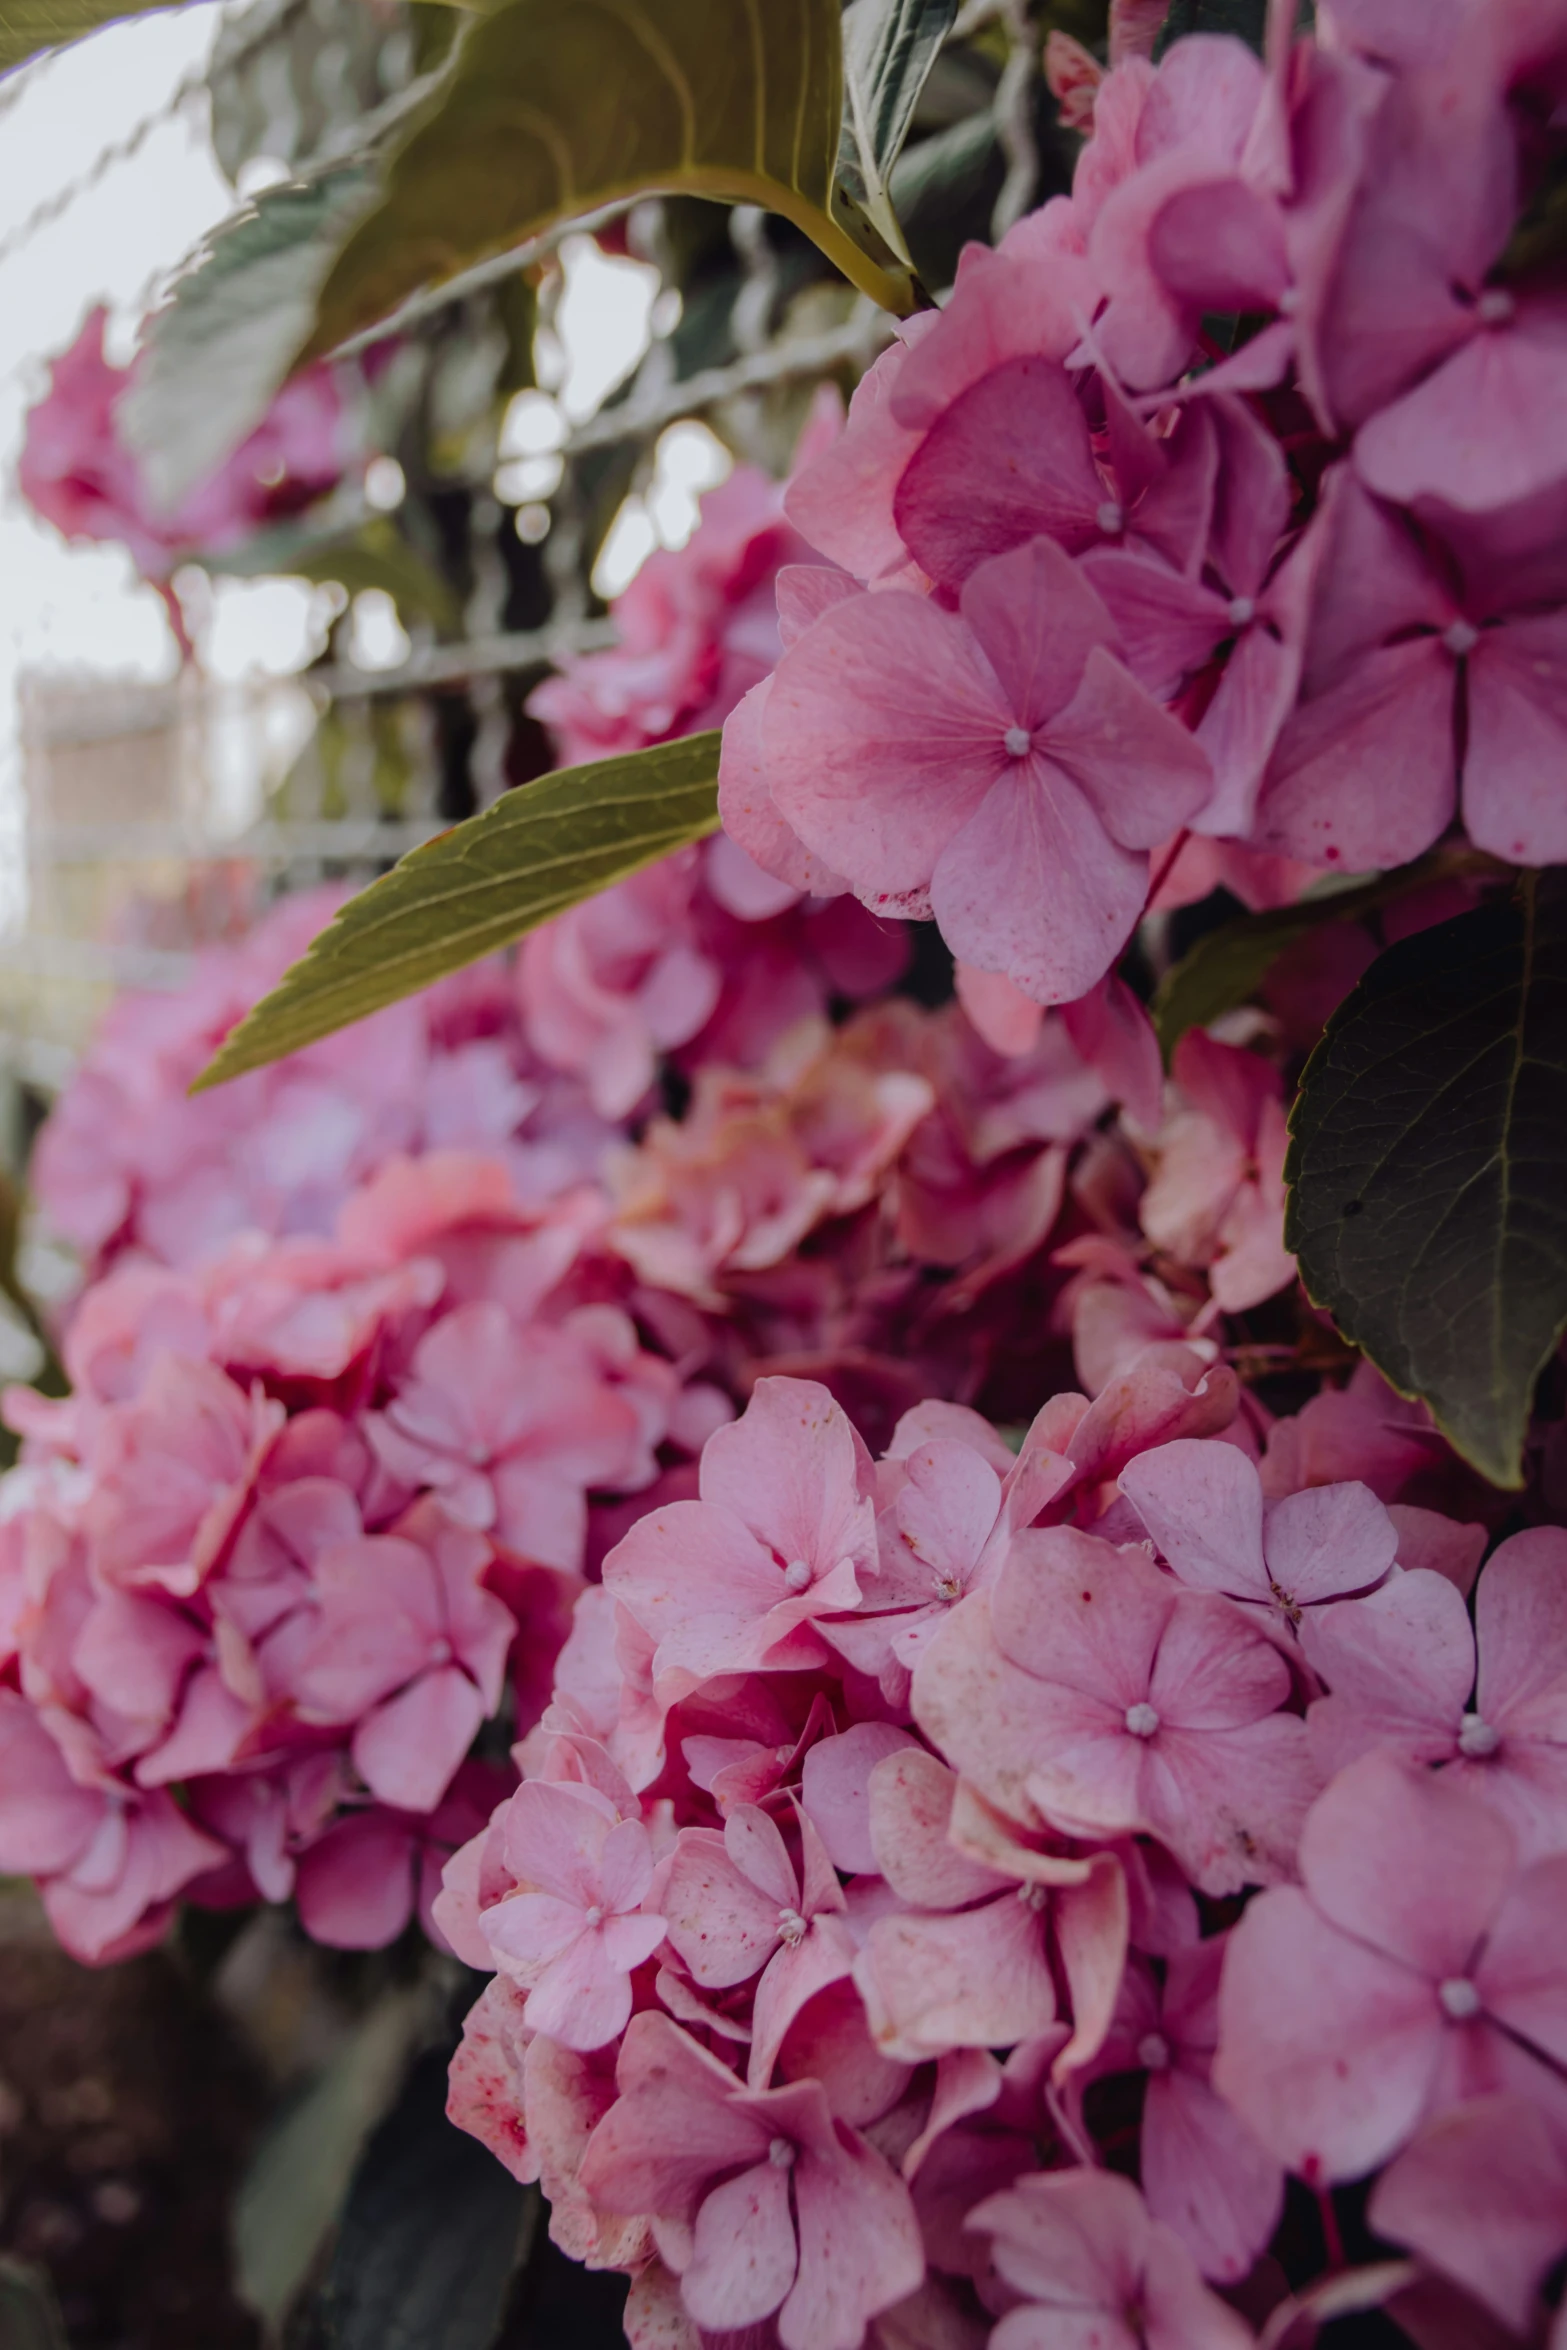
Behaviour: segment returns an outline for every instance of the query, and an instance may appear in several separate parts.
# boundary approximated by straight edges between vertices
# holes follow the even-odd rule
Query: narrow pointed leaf
[[[199,1090],[270,1062],[364,1017],[512,941],[544,920],[717,829],[717,776],[720,734],[715,731],[551,775],[506,794],[493,807],[415,850],[345,906],[272,992],[232,1032],[194,1089]]]
[[[149,326],[145,358],[120,413],[154,495],[170,510],[219,468],[261,422],[311,327],[321,287],[353,222],[363,214],[376,189],[375,173],[368,164],[354,162],[308,180],[277,185],[219,228],[192,257]]]
[[[837,177],[895,251],[904,252],[901,229],[891,199],[889,181],[908,134],[918,97],[957,13],[958,0],[852,0],[843,17],[844,69],[844,118]]]
[[[6,72],[47,48],[68,44],[112,22],[162,10],[177,0],[152,0],[149,6],[126,5],[126,0],[7,0],[0,8],[0,73]]]
[[[1522,1451],[1536,1379],[1567,1328],[1567,910],[1559,899],[1535,907],[1531,886],[1522,903],[1487,907],[1418,933],[1384,953],[1334,1015],[1306,1069],[1292,1116],[1286,1243],[1297,1256],[1308,1292],[1402,1393],[1422,1398],[1455,1448],[1496,1485],[1522,1483]]]
[[[909,273],[872,258],[831,212],[842,115],[842,42],[839,0],[570,0],[507,0],[469,29],[449,79],[404,139],[389,168],[382,200],[349,239],[325,286],[306,356],[319,355],[383,319],[411,295],[613,200],[651,193],[683,193],[764,206],[794,221],[855,283],[887,307],[905,313],[916,300]]]

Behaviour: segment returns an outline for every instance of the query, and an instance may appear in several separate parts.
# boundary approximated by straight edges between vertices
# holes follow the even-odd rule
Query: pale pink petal
[[[1056,2019],[1056,2002],[1041,1916],[1022,1889],[1009,1890],[981,1908],[950,1915],[904,1915],[881,1919],[872,1927],[853,1971],[876,2042],[884,2052],[914,2063],[956,2047],[1006,2047],[1045,2031]]]
[[[1167,1562],[1184,1583],[1262,1602],[1270,1598],[1263,1554],[1263,1498],[1257,1470],[1235,1447],[1182,1438],[1138,1456],[1121,1471],[1120,1484]]]
[[[430,1812],[440,1800],[484,1719],[483,1699],[471,1679],[455,1667],[444,1667],[425,1674],[366,1715],[355,1730],[351,1749],[356,1767],[373,1793],[398,1809]]]
[[[819,1740],[805,1754],[801,1778],[801,1801],[835,1867],[851,1874],[876,1874],[879,1866],[871,1788],[874,1775],[882,1761],[905,1750],[920,1751],[912,1734],[892,1723],[864,1722],[839,1735]]]
[[[626,1953],[613,1952],[603,1931],[580,1930],[566,1949],[539,1972],[529,1992],[527,2020],[531,2029],[584,2053],[616,2040],[629,2020],[632,2002],[629,1968],[619,1962]],[[658,1920],[643,1920],[639,1962],[662,1937]]]
[[[753,2033],[747,2072],[748,2085],[756,2091],[768,2088],[783,2041],[796,2017],[820,1991],[849,1977],[857,1958],[854,1940],[839,1920],[829,1916],[815,1921],[803,1940],[793,1947],[787,1943],[776,1951],[757,1987],[752,2013]]]
[[[1453,663],[1435,638],[1422,638],[1372,652],[1335,688],[1300,707],[1283,729],[1262,793],[1254,837],[1259,845],[1348,872],[1398,865],[1417,857],[1438,838],[1455,813],[1457,795]]]
[[[1280,2164],[1266,2153],[1233,2109],[1196,2074],[1174,2067],[1151,2075],[1146,2089],[1139,2170],[1151,2214],[1175,2229],[1204,2275],[1220,2283],[1234,2283],[1248,2273],[1275,2230],[1283,2206],[1284,2178]]]
[[[1148,850],[1164,841],[1201,809],[1213,789],[1213,773],[1205,750],[1180,722],[1157,704],[1110,653],[1097,646],[1089,652],[1081,686],[1071,702],[1040,735],[1039,748],[1079,783],[1111,838],[1128,849]]]
[[[1567,1533],[1556,1527],[1535,1527],[1514,1536],[1499,1546],[1485,1567],[1475,1595],[1475,1615],[1480,1657],[1477,1709],[1486,1720],[1496,1723],[1558,1684],[1567,1673]]]
[[[1345,1483],[1313,1487],[1272,1504],[1268,1512],[1264,1543],[1269,1572],[1276,1586],[1291,1600],[1303,1607],[1348,1593],[1369,1590],[1383,1579],[1395,1558],[1398,1537],[1384,1507],[1362,1483]]]
[[[792,1872],[784,1900],[756,1885],[731,1857],[723,1837],[708,1829],[683,1830],[661,1899],[670,1941],[696,1980],[710,1988],[720,1988],[749,1979],[759,1971],[778,1944],[780,1909],[794,1906]]]
[[[827,897],[842,889],[844,883],[822,860],[812,855],[777,810],[768,779],[763,740],[763,715],[772,680],[770,676],[754,686],[725,721],[719,775],[719,809],[726,836],[751,858],[764,875],[777,876],[778,885]],[[836,575],[824,572],[810,575],[830,578]]]
[[[1465,827],[1473,843],[1514,864],[1543,865],[1567,862],[1567,815],[1560,792],[1551,788],[1567,745],[1567,619],[1552,613],[1484,632],[1468,663],[1469,735],[1464,764],[1463,801]]]
[[[1543,2115],[1524,2097],[1489,2097],[1433,2120],[1385,2172],[1373,2191],[1368,2217],[1377,2233],[1414,2251],[1438,2272],[1456,2279],[1521,2336],[1529,2330],[1540,2284],[1567,2242],[1567,2163]]]
[[[682,2275],[681,2286],[685,2306],[705,2332],[726,2333],[755,2325],[776,2311],[796,2279],[798,2260],[788,2167],[766,2160],[710,2192],[695,2217],[693,2258]]]
[[[1444,1578],[1417,1567],[1394,1577],[1369,1596],[1314,1609],[1302,1624],[1302,1644],[1308,1660],[1331,1692],[1311,1707],[1308,1719],[1314,1749],[1325,1772],[1333,1773],[1373,1747],[1386,1747],[1414,1762],[1447,1760],[1455,1752],[1458,1729],[1474,1680],[1474,1638],[1461,1593]]]
[[[925,2273],[919,2230],[907,2189],[879,2153],[854,2131],[834,2124],[835,2148],[830,2160],[812,2152],[796,2166],[795,2192],[800,2254],[799,2276],[779,2318],[779,2338],[785,2350],[857,2350],[869,2318],[914,2294]]]
[[[968,578],[961,592],[960,609],[994,670],[1017,722],[1030,733],[1045,725],[1073,701],[1092,650],[1118,646],[1116,622],[1087,575],[1049,537],[1037,537],[982,565]]]
[[[1342,1774],[1311,1811],[1301,1842],[1300,1871],[1314,1904],[1333,1925],[1435,1981],[1466,1973],[1474,1950],[1496,1916],[1515,1871],[1513,1836],[1480,1799],[1442,1776],[1418,1773],[1384,1753],[1368,1755]]]

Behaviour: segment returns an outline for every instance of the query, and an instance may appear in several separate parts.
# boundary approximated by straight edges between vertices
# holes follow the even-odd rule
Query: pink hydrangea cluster
[[[714,1052],[742,1066],[763,1056],[787,1027],[841,997],[873,994],[903,967],[904,935],[852,906],[810,906],[758,875],[769,900],[747,898],[746,859],[721,839],[647,870],[534,933],[515,962],[494,958],[229,1086],[192,1098],[187,1091],[230,1030],[283,975],[348,893],[330,888],[284,898],[241,942],[204,948],[178,991],[126,991],[112,1006],[44,1128],[31,1176],[48,1225],[99,1271],[125,1251],[183,1268],[200,1264],[243,1231],[327,1235],[347,1195],[394,1155],[474,1149],[504,1158],[523,1197],[541,1203],[595,1174],[628,1117],[645,1115],[660,1068]]]
[[[185,650],[183,627],[167,581],[179,561],[199,551],[225,553],[268,524],[296,512],[335,486],[352,460],[345,409],[331,371],[317,365],[281,389],[264,420],[219,470],[171,509],[162,508],[151,493],[138,458],[124,438],[119,409],[136,376],[136,365],[116,367],[104,355],[106,308],[91,309],[74,343],[51,364],[48,392],[28,413],[17,477],[23,494],[38,514],[72,540],[123,542],[142,576],[161,588]]]
[[[24,1441],[0,1520],[0,1869],[33,1873],[62,1942],[92,1962],[142,1947],[161,1933],[175,1896],[218,1905],[292,1897],[316,1939],[357,1948],[391,1940],[432,1894],[441,1859],[486,1815],[508,1775],[471,1751],[485,1721],[526,1728],[542,1704],[586,1561],[590,1502],[645,1489],[730,1413],[727,1399],[650,1346],[595,1265],[598,1194],[570,1192],[542,1211],[520,1205],[504,1162],[475,1153],[394,1159],[344,1203],[331,1238],[246,1233],[194,1271],[126,1259],[81,1297],[63,1342],[70,1396],[11,1390],[6,1415]]]
[[[1294,0],[1274,0],[1265,59],[1217,34],[1174,41],[1156,66],[1125,24],[1117,63],[1076,97],[1092,124],[1070,192],[963,257],[950,302],[911,321],[857,389],[844,435],[795,474],[785,508],[826,566],[784,568],[777,589],[783,657],[727,722],[721,793],[727,829],[765,869],[799,886],[848,888],[873,909],[934,918],[961,963],[1041,1004],[1077,1001],[1112,965],[1189,834],[1223,846],[1235,871],[1265,859],[1357,871],[1416,859],[1457,824],[1474,847],[1510,864],[1567,859],[1567,805],[1554,781],[1567,731],[1562,515],[1567,482],[1558,263],[1521,224],[1558,167],[1567,31],[1559,9],[1494,0],[1322,0],[1313,37],[1294,40]]]
[[[1357,1478],[1282,1484],[1261,1470],[1231,1371],[1165,1343],[1088,1397],[1053,1396],[1012,1450],[978,1414],[932,1401],[907,1413],[878,1461],[821,1384],[771,1376],[703,1449],[696,1489],[634,1522],[578,1606],[547,1710],[518,1750],[524,1781],[447,1865],[434,1912],[458,1954],[491,1974],[452,2068],[450,2113],[550,2200],[554,2237],[576,2258],[632,2276],[626,2331],[637,2350],[688,2350],[730,2336],[793,2350],[922,2346],[1230,2350],[1368,2300],[1419,2287],[1455,2324],[1529,2329],[1567,2229],[1567,1533],[1536,1526],[1486,1551],[1485,1528],[1379,1498]],[[1400,2259],[1314,2287],[1265,2258],[1286,2210],[1315,2195],[1338,2262],[1337,2188],[1372,2177],[1368,2226]]]

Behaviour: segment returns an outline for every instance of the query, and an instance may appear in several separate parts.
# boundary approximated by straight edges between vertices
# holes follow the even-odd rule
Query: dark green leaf
[[[220,466],[260,423],[314,319],[317,296],[350,226],[365,210],[376,188],[371,167],[355,162],[312,179],[269,187],[247,209],[219,227],[192,257],[150,323],[145,359],[119,412],[155,495],[170,510]]]
[[[957,0],[852,0],[843,15],[844,115],[837,170],[839,182],[856,200],[892,249],[907,257],[889,189],[889,176],[904,146],[919,95],[957,13]]]
[[[69,43],[114,21],[147,13],[171,4],[173,0],[153,0],[150,6],[127,5],[120,0],[56,0],[7,0],[0,8],[0,74],[10,70],[41,50]]]
[[[44,2270],[17,2258],[0,2256],[0,2350],[69,2350],[68,2340],[49,2276]]]
[[[397,2105],[372,2137],[348,2196],[330,2265],[313,2314],[313,2335],[323,2350],[489,2350],[500,2324],[511,2278],[537,2221],[537,2194],[519,2186],[485,2148],[446,2119],[447,2051],[435,2051],[419,2059]]]
[[[608,202],[645,193],[683,193],[764,206],[789,218],[857,284],[885,306],[905,313],[917,299],[908,272],[873,258],[831,212],[842,116],[842,43],[839,0],[571,0],[507,0],[468,31],[450,77],[415,122],[391,164],[382,201],[354,232],[328,278],[305,357],[323,353],[388,316],[408,297]]]
[[[425,2019],[424,2004],[416,1991],[384,1995],[318,2079],[285,2112],[261,2144],[239,2189],[233,2220],[236,2286],[242,2299],[274,2330],[297,2296],[338,2213],[365,2140],[399,2089],[412,2045]]]
[[[508,943],[539,923],[717,828],[717,776],[720,736],[716,731],[556,773],[505,794],[491,808],[406,855],[395,869],[350,901],[275,989],[233,1031],[193,1091],[224,1081],[336,1031]]]
[[[1335,880],[1316,885],[1311,893],[1289,906],[1241,916],[1204,935],[1160,982],[1152,1006],[1153,1020],[1167,1060],[1188,1028],[1208,1025],[1228,1011],[1252,1000],[1278,958],[1320,928],[1343,921],[1363,920],[1404,897],[1474,863],[1472,858],[1436,857],[1361,880]]]
[[[1516,1487],[1536,1377],[1567,1327],[1567,914],[1559,900],[1536,907],[1531,882],[1521,903],[1487,907],[1418,933],[1384,953],[1334,1015],[1306,1069],[1293,1114],[1286,1241],[1297,1254],[1308,1292],[1402,1393],[1422,1397],[1456,1449],[1496,1485]]]

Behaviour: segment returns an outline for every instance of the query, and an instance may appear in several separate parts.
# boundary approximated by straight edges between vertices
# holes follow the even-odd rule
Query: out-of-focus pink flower
[[[1205,2277],[1230,2284],[1245,2276],[1272,2235],[1283,2205],[1284,2173],[1210,2084],[1218,2033],[1218,1991],[1226,1938],[1220,1934],[1170,1951],[1161,1987],[1147,1962],[1129,1962],[1114,2023],[1087,2077],[1133,2070],[1146,2074],[1139,2158],[1140,2178],[1150,2213],[1179,2235]]]
[[[1081,1835],[1151,1834],[1167,1846],[1200,1889],[1215,1894],[1284,1876],[1313,1786],[1303,1724],[1277,1710],[1288,1694],[1289,1670],[1275,1648],[1230,1602],[1213,1593],[1186,1590],[1135,1552],[1059,1527],[1014,1535],[996,1583],[956,1607],[915,1668],[914,1718],[951,1762],[1014,1818]]]
[[[384,1412],[368,1417],[367,1432],[379,1458],[396,1478],[437,1494],[451,1517],[521,1557],[574,1573],[581,1567],[589,1488],[644,1481],[642,1431],[633,1404],[600,1375],[590,1353],[566,1331],[535,1325],[521,1330],[497,1302],[474,1302],[446,1315],[425,1334],[414,1354],[410,1374]]]
[[[34,1709],[16,1691],[0,1690],[0,1870],[38,1876],[49,1921],[70,1953],[87,1964],[105,1963],[151,1946],[163,1933],[175,1896],[197,1876],[226,1858],[225,1848],[195,1828],[163,1789],[141,1794],[112,1781],[94,1786],[79,1784]]]
[[[165,580],[184,550],[224,551],[268,521],[293,512],[337,483],[345,464],[342,408],[329,371],[318,367],[282,389],[263,423],[215,475],[166,512],[154,500],[121,431],[117,410],[138,369],[113,367],[104,356],[105,307],[91,310],[74,344],[51,364],[49,392],[29,413],[19,471],[21,490],[38,513],[72,539],[118,540],[127,545],[138,568],[149,580]]]
[[[488,1765],[465,1763],[435,1810],[420,1814],[376,1806],[346,1813],[308,1844],[297,1860],[294,1893],[301,1922],[312,1939],[335,1949],[379,1949],[395,1941],[416,1914],[438,1949],[445,1944],[431,1913],[444,1866],[454,1850],[471,1835],[504,1779]]]
[[[1476,1590],[1474,1626],[1458,1587],[1444,1576],[1422,1568],[1396,1575],[1378,1593],[1316,1612],[1307,1639],[1307,1655],[1332,1692],[1314,1703],[1308,1719],[1315,1750],[1330,1773],[1371,1748],[1385,1748],[1413,1762],[1438,1763],[1488,1801],[1511,1824],[1523,1863],[1567,1848],[1567,1532],[1540,1526],[1510,1537],[1488,1561]]]
[[[613,1803],[593,1788],[528,1781],[507,1803],[501,1826],[506,1861],[522,1888],[482,1912],[481,1931],[502,1970],[528,1989],[527,2024],[569,2048],[588,2051],[619,2037],[631,2015],[631,1973],[657,1950],[666,1933],[664,1917],[643,1911],[654,1868],[652,1845],[640,1819],[618,1817]]]
[[[1274,1887],[1249,1907],[1232,1933],[1221,1986],[1216,2085],[1270,2151],[1311,2184],[1358,2177],[1388,2159],[1424,2120],[1469,2097],[1512,2088],[1567,2115],[1560,2068],[1567,2055],[1567,1856],[1558,1854],[1521,1871],[1507,1820],[1469,1788],[1375,1752],[1343,1771],[1311,1809],[1299,1842],[1300,1885]]]
[[[1567,2245],[1567,2147],[1548,2116],[1523,2096],[1504,2094],[1477,2098],[1431,2121],[1389,2167],[1373,2190],[1368,2217],[1378,2234],[1417,2253],[1426,2266],[1461,2284],[1521,2338],[1534,2330],[1541,2285]]]
[[[642,1520],[605,1560],[603,1581],[655,1641],[655,1679],[674,1697],[714,1673],[812,1664],[825,1653],[813,1619],[855,1607],[862,1575],[877,1570],[869,1460],[845,1415],[814,1381],[759,1379],[743,1417],[710,1437],[701,1458],[700,1501],[671,1503]]]
[[[1212,785],[1206,758],[1188,733],[1142,692],[1110,650],[1116,633],[1103,604],[1054,541],[1042,538],[980,567],[964,585],[959,614],[900,591],[858,598],[826,611],[782,659],[763,721],[769,782],[782,816],[875,907],[934,914],[955,954],[981,970],[1000,970],[1039,1002],[1074,1001],[1102,976],[1140,913],[1148,883],[1147,850],[1198,810]]]
[[[94,1483],[83,1513],[95,1574],[108,1583],[158,1587],[184,1597],[198,1590],[235,1525],[269,1444],[284,1421],[283,1407],[255,1390],[251,1395],[211,1364],[170,1355],[157,1358],[137,1399],[105,1411],[96,1430],[93,1459]]]
[[[1300,1632],[1305,1611],[1378,1587],[1394,1564],[1399,1536],[1386,1510],[1365,1487],[1354,1483],[1315,1487],[1267,1505],[1256,1466],[1235,1448],[1183,1440],[1142,1454],[1121,1472],[1121,1485],[1166,1562],[1181,1581],[1197,1588],[1221,1591],[1242,1604],[1263,1611],[1281,1628]]]
[[[1294,1259],[1283,1246],[1284,1162],[1288,1139],[1279,1073],[1256,1054],[1219,1043],[1195,1028],[1179,1039],[1171,1069],[1181,1101],[1155,1141],[1156,1167],[1138,1212],[1147,1237],[1182,1263],[1208,1268],[1214,1300],[1227,1312],[1241,1312],[1265,1299],[1294,1278]]]
[[[1244,2321],[1204,2285],[1190,2254],[1173,2231],[1151,2215],[1132,2183],[1101,2169],[1034,2174],[978,2204],[969,2216],[968,2227],[988,2236],[996,2268],[1021,2302],[1002,2317],[990,2338],[994,2350],[1051,2350],[1080,2343],[1087,2350],[1141,2350],[1153,2342],[1168,2350],[1247,2350],[1254,2337]]]
[[[502,1603],[481,1585],[490,1554],[485,1542],[426,1502],[408,1514],[391,1534],[367,1536],[324,1551],[315,1567],[319,1625],[293,1672],[293,1687],[304,1719],[353,1725],[352,1757],[366,1783],[382,1802],[406,1811],[431,1811],[445,1790],[482,1720],[496,1710],[514,1621]]]
[[[832,2118],[820,2085],[808,2080],[761,2092],[747,2091],[727,2068],[661,2014],[633,2018],[617,2066],[618,2099],[594,2132],[582,2162],[582,2179],[592,2198],[609,2209],[655,2216],[662,2255],[679,2276],[684,2308],[704,2333],[732,2333],[774,2318],[783,2350],[858,2350],[870,2318],[914,2291],[924,2275],[919,2232],[906,2187],[861,2134]]]

